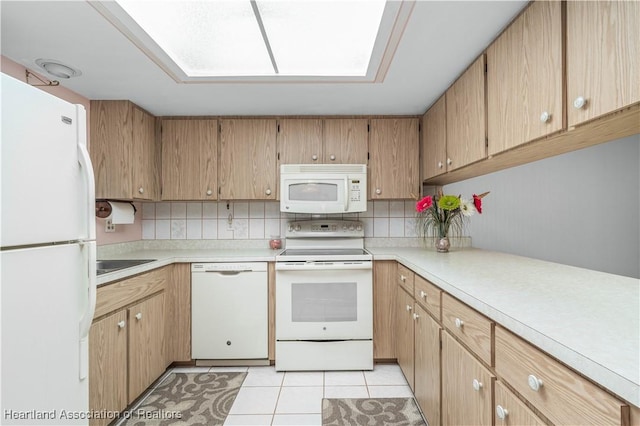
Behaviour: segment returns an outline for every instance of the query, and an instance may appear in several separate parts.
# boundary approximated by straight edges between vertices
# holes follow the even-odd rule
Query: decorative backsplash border
[[[162,202],[142,204],[142,240],[267,240],[276,236],[283,236],[288,221],[310,219],[312,215],[283,213],[279,211],[279,202],[263,202],[259,201],[239,202]],[[316,217],[361,220],[364,224],[366,238],[417,238],[415,215],[415,200],[405,201],[369,201],[367,207],[367,212],[362,213],[338,215],[320,215]]]

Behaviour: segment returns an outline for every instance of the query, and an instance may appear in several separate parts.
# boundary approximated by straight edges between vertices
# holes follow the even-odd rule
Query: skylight
[[[364,77],[368,75],[386,4],[385,0],[303,0],[161,1],[117,0],[118,4],[143,32],[141,39],[151,52],[157,52],[159,48],[188,78],[211,77]],[[378,60],[382,57],[388,38],[383,38]],[[148,36],[158,46],[148,47],[144,35]],[[140,34],[129,22],[123,22],[129,31]]]

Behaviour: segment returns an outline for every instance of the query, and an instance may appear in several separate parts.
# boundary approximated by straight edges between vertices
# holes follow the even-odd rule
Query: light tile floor
[[[197,367],[175,368],[166,372],[204,372],[231,371],[248,372],[224,425],[321,425],[321,404],[323,398],[409,397],[413,395],[398,365],[394,364],[377,364],[372,371],[285,372],[276,372],[274,366],[258,367]],[[145,400],[141,399],[139,404]]]

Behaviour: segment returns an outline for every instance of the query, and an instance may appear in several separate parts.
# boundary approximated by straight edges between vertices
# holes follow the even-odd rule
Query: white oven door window
[[[292,283],[291,288],[291,302],[292,322],[339,322],[348,321],[352,322],[357,321],[358,314],[357,295],[357,284],[354,282],[328,282],[326,283]]]

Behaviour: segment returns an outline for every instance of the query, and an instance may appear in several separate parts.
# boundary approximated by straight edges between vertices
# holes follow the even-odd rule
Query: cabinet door
[[[374,302],[373,311],[373,331],[374,359],[396,359],[394,343],[395,327],[395,315],[397,295],[396,274],[396,261],[375,261],[373,273],[373,298]]]
[[[165,371],[165,349],[164,332],[165,328],[164,311],[164,292],[128,308],[129,336],[129,403],[136,399],[145,389]]]
[[[134,158],[132,171],[133,175],[133,198],[147,200],[158,200],[158,168],[156,162],[155,118],[139,108],[133,107],[133,154]]]
[[[226,200],[239,199],[276,199],[276,119],[229,119],[221,121],[220,154],[219,180],[220,190],[220,199]]]
[[[440,413],[440,388],[441,384],[440,375],[440,339],[441,327],[428,315],[426,311],[416,304],[414,308],[416,316],[415,321],[415,380],[414,395],[427,420],[430,425],[437,425],[441,424]]]
[[[104,411],[120,412],[128,405],[127,392],[127,329],[126,324],[127,318],[125,310],[121,310],[93,323],[89,336],[89,407],[92,412]],[[110,419],[91,419],[90,424],[103,426],[109,423]]]
[[[563,120],[562,97],[563,93],[562,14],[560,1],[536,1],[531,4],[487,50],[488,154],[492,155],[516,146],[563,129]]]
[[[640,1],[603,1],[593,2],[567,2],[567,103],[568,125],[573,126],[640,101],[640,24]],[[580,96],[586,100],[584,106],[575,108],[574,103]]]
[[[449,171],[462,167],[486,157],[485,84],[485,58],[482,54],[446,92],[447,130],[447,163]]]
[[[89,150],[95,176],[96,192],[96,198],[132,199],[133,190],[132,174],[133,160],[132,125],[132,109],[129,101],[91,101]]]
[[[162,200],[217,200],[217,163],[216,159],[217,151],[217,121],[209,119],[171,119],[162,121]]]
[[[191,265],[187,263],[178,263],[171,266],[168,272],[166,291],[165,321],[166,365],[176,362],[191,361]]]
[[[414,331],[413,306],[414,302],[413,297],[397,286],[396,332],[396,351],[397,361],[411,389],[414,390]]]
[[[369,185],[371,199],[406,199],[415,198],[415,194],[419,193],[420,186],[419,181],[419,145],[418,120],[414,118],[392,118],[388,119],[377,119],[371,120],[370,148],[370,162]]]
[[[446,97],[442,96],[425,114],[422,119],[422,132],[423,136],[422,143],[422,157],[423,179],[428,179],[446,172],[447,168],[446,159],[447,159],[446,142]]]
[[[540,426],[547,425],[538,416],[514,395],[507,387],[503,385],[501,381],[495,381],[495,426]]]
[[[367,164],[368,144],[368,138],[369,134],[368,129],[369,124],[368,119],[324,119],[324,163],[330,163],[353,164]]]
[[[279,164],[315,164],[323,162],[322,149],[323,125],[322,119],[284,119],[279,121],[278,127],[277,140]]]
[[[492,395],[494,376],[484,367],[465,349],[446,332],[442,332],[442,425],[492,425],[493,415]]]

